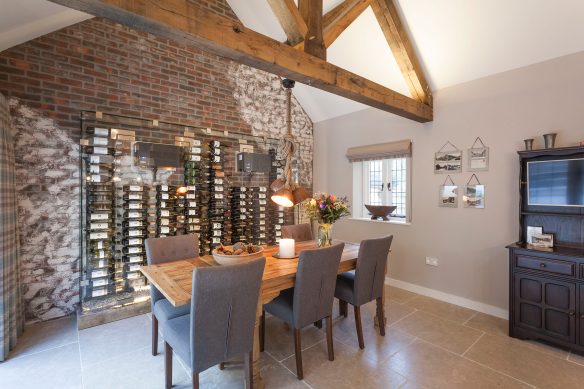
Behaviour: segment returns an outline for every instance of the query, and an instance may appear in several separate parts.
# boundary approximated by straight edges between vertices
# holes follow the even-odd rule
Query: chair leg
[[[253,388],[253,384],[251,378],[253,374],[252,367],[253,362],[252,357],[252,352],[246,352],[248,353],[244,353],[244,361],[245,383],[245,388],[248,389]]]
[[[223,362],[222,361],[219,365],[219,369],[222,370],[226,369],[225,368],[225,363]]]
[[[319,321],[314,322],[314,326],[320,329],[322,329],[322,320],[317,320]]]
[[[340,300],[339,301],[339,313],[346,318],[348,317],[348,304],[346,301]]]
[[[326,324],[326,331],[327,341],[328,355],[329,361],[334,361],[333,337],[332,334],[332,316],[329,316],[325,318]]]
[[[156,316],[152,315],[152,355],[155,356],[157,355],[158,333],[158,320]]]
[[[259,338],[260,348],[260,352],[264,352],[265,346],[265,312],[266,311],[262,310],[262,314],[260,320]]]
[[[173,350],[171,346],[165,341],[165,388],[167,389],[171,389],[172,385],[172,361],[173,355],[172,357]]]
[[[296,359],[297,377],[300,380],[304,379],[303,378],[302,355],[301,354],[301,330],[299,329],[294,329],[294,335],[295,355]]]
[[[197,373],[193,373],[192,376],[192,389],[199,389],[199,374]]]
[[[383,300],[381,297],[376,299],[377,315],[378,322],[381,336],[385,336],[385,320],[384,307]]]
[[[354,310],[356,326],[356,330],[357,332],[359,345],[360,349],[364,349],[364,341],[363,336],[361,319],[360,306],[354,306]]]

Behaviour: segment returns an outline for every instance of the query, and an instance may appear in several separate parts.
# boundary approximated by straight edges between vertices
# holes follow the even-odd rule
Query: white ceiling
[[[0,20],[0,52],[6,49],[54,31],[90,18],[92,16],[56,4],[45,0],[0,0],[1,5]]]
[[[440,89],[490,75],[584,50],[584,0],[395,0],[433,90]],[[405,94],[409,93],[373,13],[369,7],[328,49],[328,61]],[[90,16],[55,4],[45,0],[0,0],[2,4],[0,15],[0,51],[15,45],[86,19]],[[320,121],[366,108],[366,106],[298,83],[294,93],[314,122]],[[227,0],[240,19],[246,26],[280,41],[286,38],[266,0]],[[324,12],[329,10],[343,0],[324,0]]]

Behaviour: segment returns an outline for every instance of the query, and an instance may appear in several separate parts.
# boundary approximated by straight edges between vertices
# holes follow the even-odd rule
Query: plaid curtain
[[[8,103],[2,94],[0,94],[0,361],[4,361],[7,357],[10,350],[15,347],[17,337],[22,333],[24,324],[20,277],[18,237],[17,232],[17,204],[15,191],[14,152],[14,147],[10,124]]]

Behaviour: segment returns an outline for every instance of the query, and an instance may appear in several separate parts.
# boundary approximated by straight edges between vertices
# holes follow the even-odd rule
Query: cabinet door
[[[581,345],[584,345],[584,284],[580,284],[579,287],[579,316],[580,314],[579,323],[579,341]]]
[[[541,331],[549,336],[571,342],[575,342],[575,332],[576,284],[548,279],[522,274],[514,274],[515,298],[515,321],[516,325],[526,328]]]

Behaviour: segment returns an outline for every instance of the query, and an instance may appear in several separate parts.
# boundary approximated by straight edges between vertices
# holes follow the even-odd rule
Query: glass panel
[[[392,202],[397,208],[394,215],[398,217],[406,217],[407,199],[407,173],[406,169],[407,163],[406,158],[391,159],[390,161],[392,168],[392,175],[391,179],[392,185]]]
[[[383,173],[382,168],[383,164],[381,160],[365,162],[369,164],[368,175],[368,189],[367,204],[376,205],[382,205],[383,177]]]

